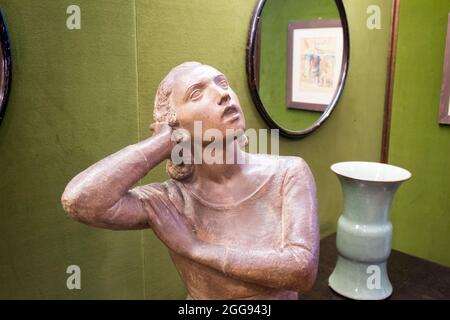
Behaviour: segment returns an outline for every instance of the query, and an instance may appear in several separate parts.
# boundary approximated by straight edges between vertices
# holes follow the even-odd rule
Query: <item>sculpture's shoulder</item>
[[[303,158],[295,156],[280,156],[281,160],[286,168],[290,168],[301,169],[309,168],[308,164],[306,162]]]
[[[309,166],[305,160],[300,157],[290,156],[284,158],[284,164],[286,169],[285,182],[287,185],[292,184],[299,188],[306,186],[315,187],[315,181],[313,175]]]
[[[151,200],[157,198],[157,199],[165,201],[166,203],[169,202],[177,206],[181,206],[184,202],[183,192],[182,192],[180,184],[176,181],[172,179],[170,179],[163,182],[155,183],[151,183],[146,185],[140,186],[134,189],[139,195],[142,200]]]
[[[259,154],[255,156],[259,159],[258,160],[277,170],[278,173],[282,173],[288,175],[293,174],[297,174],[306,172],[310,172],[310,168],[304,159],[300,157],[294,156],[284,156],[263,154]]]
[[[162,195],[167,195],[171,192],[177,190],[177,186],[171,180],[167,180],[163,182],[156,182],[147,184],[136,188],[142,195],[143,196],[152,196],[153,194]]]

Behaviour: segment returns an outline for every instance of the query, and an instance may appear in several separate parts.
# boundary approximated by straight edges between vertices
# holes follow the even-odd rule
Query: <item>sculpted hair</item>
[[[178,122],[176,116],[176,109],[171,104],[170,98],[173,91],[173,88],[178,76],[190,69],[203,65],[198,62],[185,62],[173,68],[161,82],[158,87],[155,98],[153,116],[154,122],[167,123],[175,129],[178,127]],[[193,173],[194,167],[192,164],[182,164],[176,165],[169,159],[166,164],[166,170],[170,177],[177,180],[183,180],[189,177]]]

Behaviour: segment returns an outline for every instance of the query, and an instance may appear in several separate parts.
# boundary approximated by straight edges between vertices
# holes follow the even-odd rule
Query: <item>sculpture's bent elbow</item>
[[[295,264],[294,269],[291,273],[292,281],[290,281],[289,289],[297,292],[301,294],[311,290],[315,282],[317,274],[318,268],[318,264],[317,257],[310,252],[303,249],[301,261],[300,259],[294,259],[294,261],[297,260]],[[298,257],[298,253],[294,253],[295,256]]]
[[[90,188],[85,186],[82,179],[79,179],[80,175],[71,180],[66,187],[61,197],[61,203],[64,210],[68,215],[68,216],[77,221],[96,226],[98,221],[101,221],[101,217],[105,211],[101,209],[102,201],[98,194],[93,193]]]
[[[75,220],[80,222],[87,223],[89,219],[87,218],[85,210],[82,209],[80,205],[81,201],[79,194],[73,190],[70,186],[70,182],[64,191],[61,197],[61,203],[64,210],[68,216]]]

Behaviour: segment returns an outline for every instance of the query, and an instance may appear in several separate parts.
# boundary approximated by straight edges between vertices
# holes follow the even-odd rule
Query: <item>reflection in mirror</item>
[[[261,0],[257,3],[252,20],[247,55],[247,73],[253,100],[264,118],[272,128],[278,128],[284,136],[301,137],[316,129],[329,117],[342,90],[348,65],[348,28],[342,1],[338,0]]]

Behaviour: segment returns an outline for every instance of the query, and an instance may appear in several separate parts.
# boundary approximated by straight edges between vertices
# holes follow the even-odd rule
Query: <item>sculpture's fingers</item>
[[[150,130],[154,132],[154,134],[158,134],[162,132],[169,131],[173,130],[167,122],[153,122],[149,127]]]

